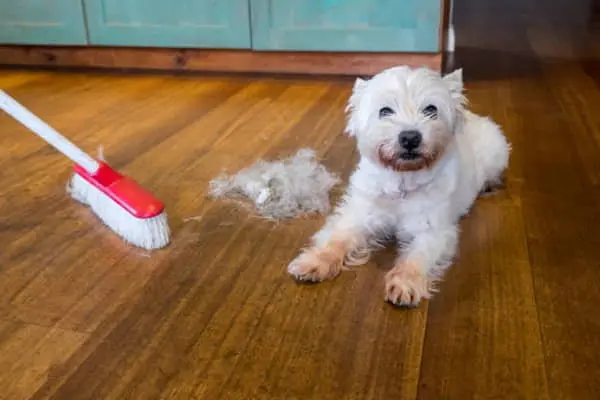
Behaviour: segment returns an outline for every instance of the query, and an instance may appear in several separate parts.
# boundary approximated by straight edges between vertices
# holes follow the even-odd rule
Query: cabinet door
[[[78,45],[86,43],[86,35],[83,10],[81,4],[81,0],[0,0],[0,43],[9,44],[68,45]]]
[[[260,50],[331,51],[372,51],[437,52],[440,48],[441,0],[251,0],[251,7],[253,48]]]
[[[90,43],[98,45],[127,46],[227,48],[250,48],[250,37],[248,0],[84,0]]]

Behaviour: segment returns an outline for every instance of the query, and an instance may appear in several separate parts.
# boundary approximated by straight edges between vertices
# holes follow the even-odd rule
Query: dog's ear
[[[348,119],[345,131],[349,136],[355,136],[358,130],[357,111],[358,105],[362,96],[367,85],[367,81],[358,77],[355,81],[346,109],[348,115]]]
[[[358,78],[355,81],[353,88],[353,92],[357,92],[363,90],[367,83],[366,79]]]
[[[464,101],[463,88],[464,90],[463,83],[463,69],[458,69],[444,76],[443,80],[447,86],[453,98],[457,101],[462,104]]]
[[[461,94],[463,89],[463,73],[462,69],[458,69],[444,76],[443,79],[450,91],[454,94],[454,93]]]

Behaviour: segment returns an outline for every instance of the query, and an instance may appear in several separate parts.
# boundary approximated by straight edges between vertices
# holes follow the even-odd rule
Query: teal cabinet
[[[446,0],[130,0],[0,0],[0,44],[79,45],[184,48],[246,49],[265,51],[416,52],[436,53],[441,50],[440,36],[442,3]]]
[[[85,26],[81,0],[0,0],[0,43],[9,44],[73,45],[87,44]]]
[[[395,52],[437,52],[440,48],[441,0],[250,0],[251,8],[253,49],[261,50],[328,51]]]
[[[87,19],[89,40],[92,45],[171,47],[220,48],[251,48],[250,29],[249,0],[83,0]]]

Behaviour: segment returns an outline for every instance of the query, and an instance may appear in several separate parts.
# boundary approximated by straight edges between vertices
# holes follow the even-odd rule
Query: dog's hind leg
[[[467,112],[467,122],[465,125],[465,133],[472,149],[475,158],[478,178],[481,184],[481,192],[491,191],[502,184],[504,173],[508,165],[510,150],[510,146],[500,127],[490,119]]]

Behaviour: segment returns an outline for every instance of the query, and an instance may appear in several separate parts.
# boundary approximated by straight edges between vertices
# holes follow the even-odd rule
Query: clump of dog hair
[[[274,161],[268,161],[260,160],[234,175],[223,174],[210,182],[209,193],[212,198],[219,199],[248,199],[252,201],[257,211],[261,216],[271,219],[279,220],[296,217],[301,214],[315,212],[324,214],[330,211],[330,202],[329,191],[341,181],[338,176],[330,172],[316,160],[316,155],[313,149],[300,149],[294,156],[282,160]]]

